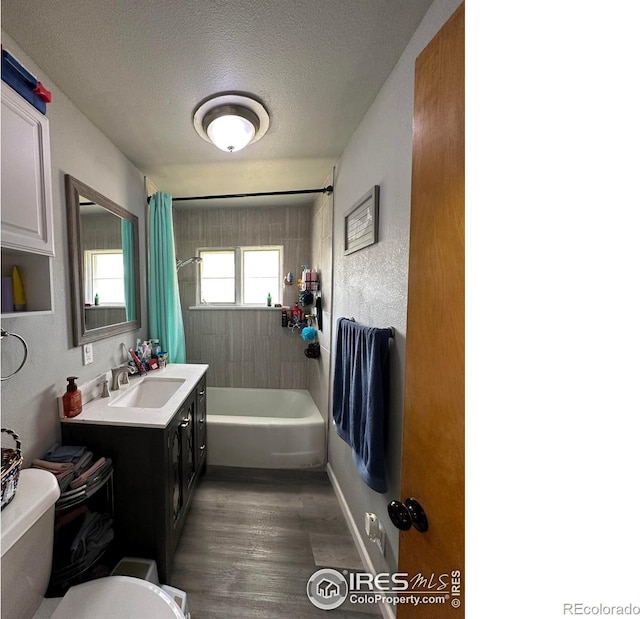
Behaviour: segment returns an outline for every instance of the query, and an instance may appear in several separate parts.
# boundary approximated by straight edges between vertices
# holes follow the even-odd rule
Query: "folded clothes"
[[[79,460],[75,463],[74,468],[74,472],[76,476],[80,475],[89,468],[93,459],[93,453],[90,451],[86,451]]]
[[[46,460],[38,459],[34,459],[32,462],[32,467],[47,470],[55,474],[61,472],[66,472],[74,470],[74,464],[70,462],[51,462]]]
[[[71,545],[71,559],[74,563],[82,559],[85,555],[102,549],[108,545],[112,540],[114,536],[112,528],[113,518],[108,514],[90,513],[85,516],[83,524],[78,532]]]
[[[69,471],[62,476],[58,477],[58,482],[60,489],[61,493],[65,491],[69,486],[74,478],[73,471]]]
[[[97,471],[90,476],[86,478],[87,492],[93,487],[101,483],[107,476],[111,474],[113,468],[111,459],[107,458],[104,465]]]
[[[69,489],[61,493],[60,499],[66,498],[71,495],[74,495],[79,494],[85,491],[86,489],[86,484],[83,484],[83,485],[73,489]]]
[[[56,442],[49,449],[43,457],[44,460],[51,462],[69,462],[74,463],[78,462],[87,449],[85,446],[63,446]]]
[[[101,468],[105,466],[107,460],[103,457],[101,457],[87,470],[79,476],[75,478],[71,484],[71,488],[75,488],[81,485],[86,483],[88,479],[98,472]]]
[[[74,478],[73,464],[69,463],[53,463],[37,459],[32,462],[32,468],[45,470],[54,474],[58,482],[61,492],[67,488]]]

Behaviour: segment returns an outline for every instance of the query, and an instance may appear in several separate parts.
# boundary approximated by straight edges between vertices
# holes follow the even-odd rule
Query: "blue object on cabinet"
[[[1,74],[2,80],[12,88],[41,113],[46,115],[46,102],[42,95],[38,92],[40,86],[37,78],[28,71],[6,50],[2,49],[2,57]]]

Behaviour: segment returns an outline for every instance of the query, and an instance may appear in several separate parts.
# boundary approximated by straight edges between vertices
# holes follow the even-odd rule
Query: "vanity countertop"
[[[60,419],[62,423],[107,425],[116,426],[130,426],[154,428],[164,428],[195,387],[208,368],[208,364],[168,364],[165,368],[151,371],[145,376],[135,376],[129,378],[130,384],[112,392],[109,398],[96,398],[85,404],[81,413],[77,417]],[[164,381],[184,381],[162,406],[157,408],[148,408],[132,406],[114,406],[115,401],[137,387],[143,380],[151,381],[160,379],[169,379]]]

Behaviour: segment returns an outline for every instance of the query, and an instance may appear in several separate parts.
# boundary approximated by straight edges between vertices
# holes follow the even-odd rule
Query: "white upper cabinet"
[[[1,154],[2,158],[1,175],[1,247],[28,252],[54,256],[50,148],[48,119],[6,84],[2,82],[1,133]]]

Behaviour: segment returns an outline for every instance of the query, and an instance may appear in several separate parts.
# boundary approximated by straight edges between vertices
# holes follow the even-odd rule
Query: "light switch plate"
[[[87,365],[93,363],[93,348],[91,343],[83,345],[83,365]]]

